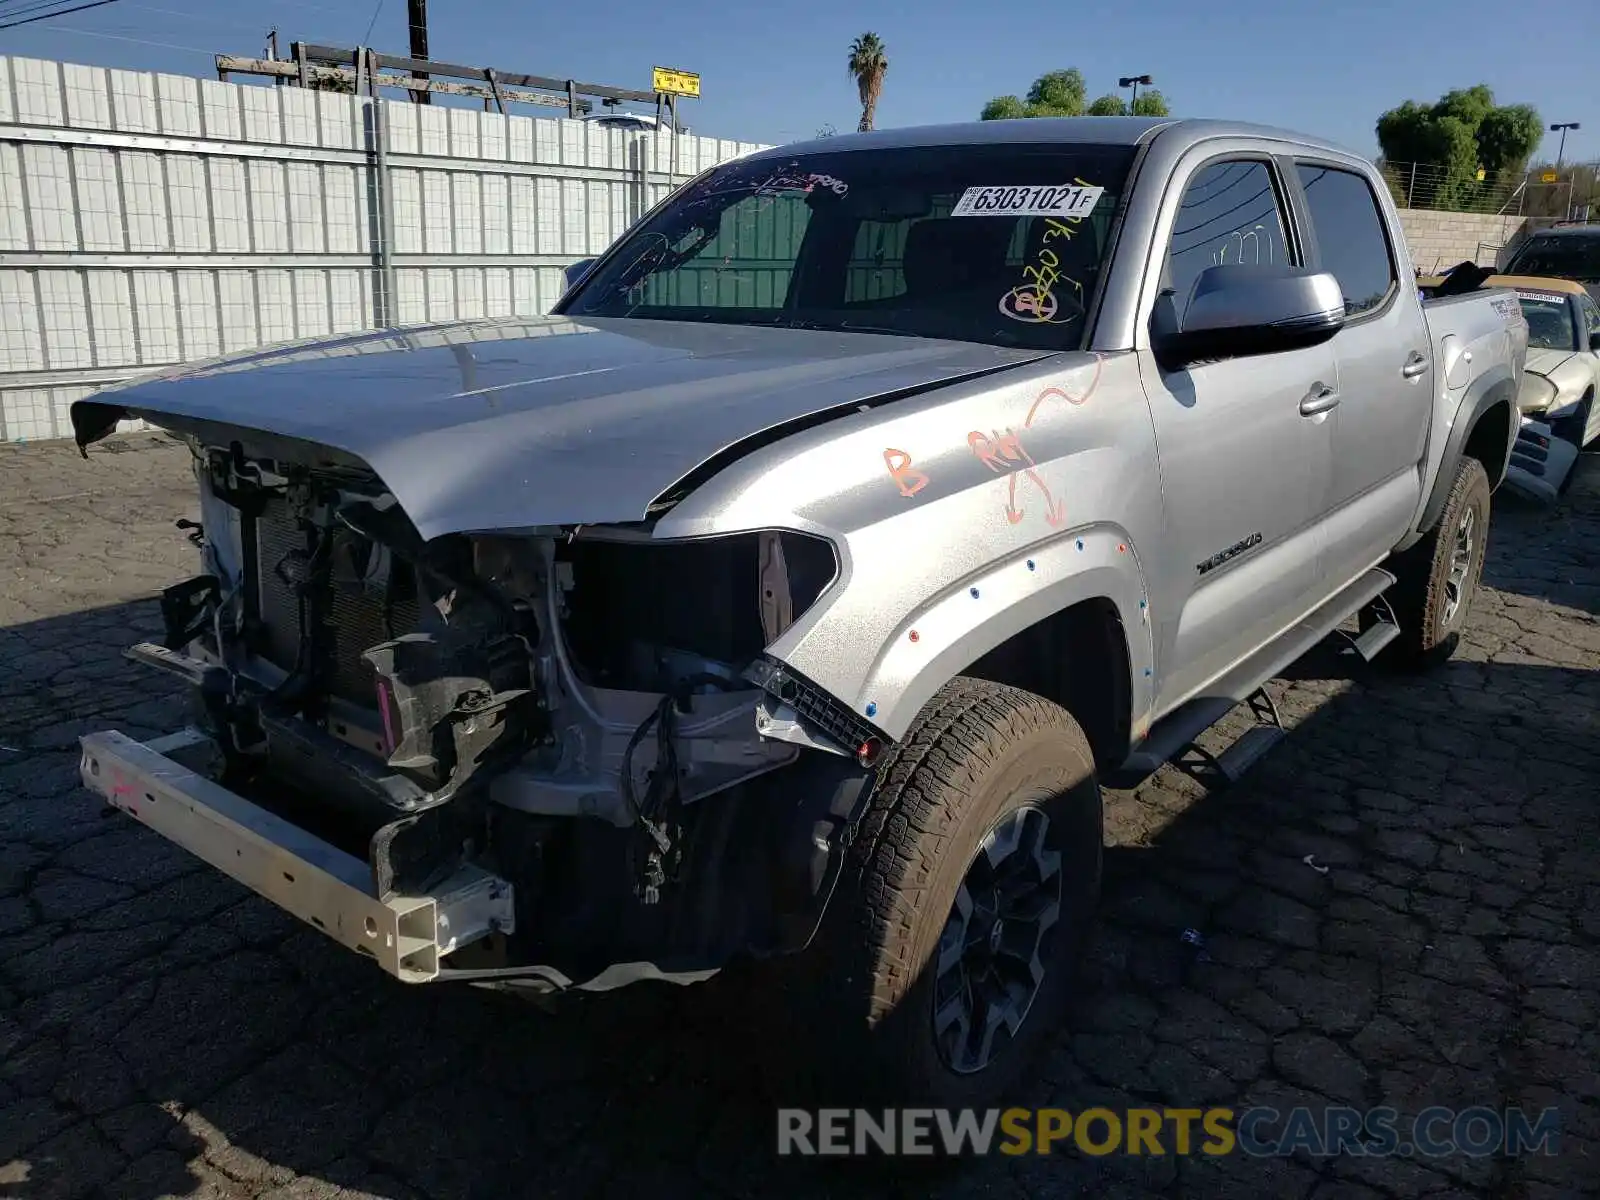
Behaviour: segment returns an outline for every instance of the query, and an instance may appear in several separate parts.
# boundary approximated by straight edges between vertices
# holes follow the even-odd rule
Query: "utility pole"
[[[408,0],[409,50],[411,58],[425,60],[429,58],[427,19],[427,0]],[[412,93],[416,102],[423,104],[431,104],[431,93],[425,90],[419,90]],[[413,71],[413,77],[423,79],[429,78],[425,72]]]

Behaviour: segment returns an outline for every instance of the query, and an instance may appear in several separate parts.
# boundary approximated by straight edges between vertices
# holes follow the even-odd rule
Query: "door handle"
[[[1431,364],[1428,358],[1418,352],[1413,352],[1401,369],[1401,373],[1404,378],[1410,379],[1418,377],[1427,372]]]
[[[1326,412],[1337,406],[1341,400],[1335,388],[1318,381],[1299,403],[1299,411],[1302,416],[1313,416]]]

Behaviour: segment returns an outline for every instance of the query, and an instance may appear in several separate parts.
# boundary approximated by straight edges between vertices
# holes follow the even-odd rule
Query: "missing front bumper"
[[[145,745],[113,730],[83,736],[80,772],[85,785],[112,805],[347,947],[373,959],[389,974],[406,983],[429,982],[441,974],[440,958],[495,932],[512,933],[514,926],[513,887],[507,881],[474,867],[464,867],[427,896],[376,897],[369,865],[200,775],[170,756],[205,740],[190,730]]]
[[[1516,492],[1546,504],[1558,502],[1564,484],[1578,457],[1578,451],[1572,443],[1555,435],[1550,424],[1525,416],[1521,422],[1506,474],[1505,483]]]

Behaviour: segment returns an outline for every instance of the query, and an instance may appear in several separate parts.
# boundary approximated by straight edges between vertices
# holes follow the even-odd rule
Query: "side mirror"
[[[1334,275],[1299,267],[1231,264],[1206,268],[1197,278],[1180,326],[1172,304],[1158,304],[1152,324],[1153,347],[1163,366],[1173,370],[1203,360],[1279,352],[1316,345],[1333,337],[1344,326],[1346,315],[1342,291]]]
[[[596,260],[595,258],[586,258],[578,261],[564,268],[564,278],[565,290],[570,291],[583,277]]]
[[[1591,333],[1589,337],[1589,349],[1593,352],[1600,353],[1600,331],[1596,331]]]

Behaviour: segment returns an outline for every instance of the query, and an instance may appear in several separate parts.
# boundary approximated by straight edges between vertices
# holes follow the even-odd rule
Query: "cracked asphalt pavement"
[[[183,705],[166,682],[120,658],[124,645],[159,632],[155,591],[192,573],[192,549],[172,522],[196,516],[185,454],[167,439],[141,432],[109,442],[86,462],[61,443],[0,449],[0,1197],[379,1197],[912,1195],[985,1196],[1560,1197],[1600,1193],[1600,727],[1600,455],[1586,455],[1570,498],[1553,511],[1497,496],[1485,582],[1457,658],[1420,680],[1352,664],[1329,645],[1270,687],[1292,732],[1236,789],[1210,794],[1169,768],[1136,793],[1109,793],[1105,910],[1065,1028],[1018,1104],[1357,1106],[1560,1109],[1560,1154],[1519,1158],[993,1157],[947,1177],[900,1182],[774,1156],[773,1100],[751,1067],[747,1011],[723,986],[634,988],[554,1013],[484,991],[403,986],[91,798],[77,783],[77,736],[104,727],[150,737],[183,724]],[[1187,928],[1204,935],[1204,953],[1182,941]]]

